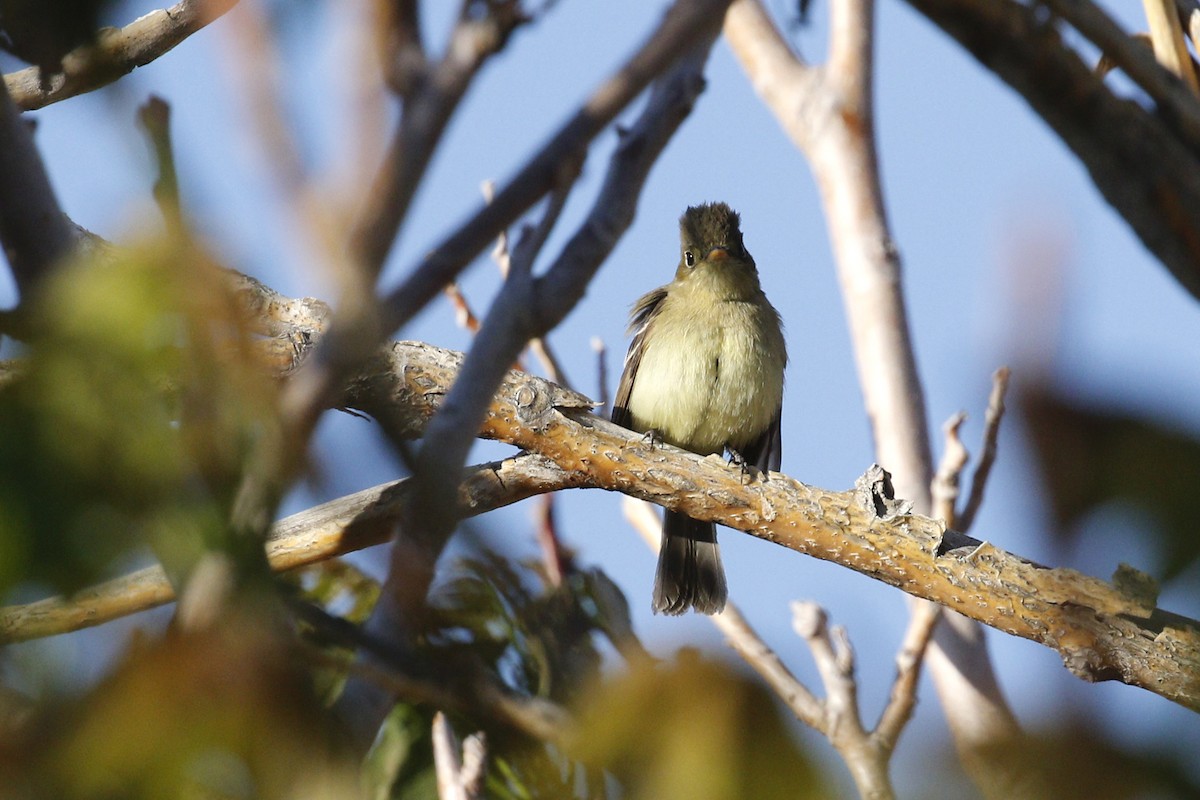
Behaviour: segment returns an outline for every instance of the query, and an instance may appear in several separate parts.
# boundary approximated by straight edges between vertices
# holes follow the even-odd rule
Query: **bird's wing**
[[[777,411],[767,429],[740,452],[747,463],[752,464],[760,470],[765,471],[780,471],[782,447],[781,438],[781,422],[782,406]]]
[[[634,331],[633,337],[625,359],[622,374],[614,400],[611,421],[629,429],[632,424],[632,416],[627,407],[643,352],[648,332],[661,308],[662,301],[667,297],[666,287],[661,287],[648,293],[637,301],[631,314],[630,329]]]

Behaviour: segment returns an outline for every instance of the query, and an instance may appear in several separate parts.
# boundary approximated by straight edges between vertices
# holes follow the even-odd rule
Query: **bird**
[[[612,422],[699,455],[729,453],[745,469],[780,470],[782,404],[787,356],[781,318],[762,290],[755,262],[745,247],[739,214],[723,202],[689,206],[680,219],[680,258],[673,281],[642,296],[632,307],[629,330],[632,338],[613,405]],[[653,612],[677,616],[691,609],[703,614],[719,614],[726,604],[728,591],[713,523],[665,510],[652,601]]]

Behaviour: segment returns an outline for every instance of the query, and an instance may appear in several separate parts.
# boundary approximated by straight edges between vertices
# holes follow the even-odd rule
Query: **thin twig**
[[[566,387],[572,388],[559,361],[545,337],[537,336],[529,341],[528,348],[539,362],[547,378],[553,382]],[[507,278],[511,267],[511,255],[508,244],[508,234],[506,229],[500,233],[491,252],[491,257],[496,264],[502,277]],[[495,189],[493,181],[485,181],[481,188],[486,202],[490,203],[494,200]]]
[[[982,450],[972,480],[971,490],[967,503],[953,523],[954,527],[963,532],[969,531],[982,504],[991,469],[996,459],[999,428],[1005,412],[1005,397],[1012,372],[1006,367],[1002,367],[993,374],[993,383],[986,411]]]
[[[158,174],[153,187],[153,194],[169,233],[180,241],[186,235],[170,128],[170,107],[167,102],[156,96],[152,96],[139,108],[138,119],[145,132],[154,153]]]
[[[483,769],[486,764],[486,748],[484,736],[481,732],[471,734],[461,745],[443,711],[438,711],[434,716],[432,727],[433,752],[439,799],[444,800],[473,800],[479,796],[482,788]]]
[[[944,451],[931,487],[933,515],[944,519],[949,527],[956,527],[956,508],[960,490],[961,473],[968,462],[969,454],[962,442],[959,432],[966,419],[966,413],[961,411],[948,419],[943,425]]]
[[[925,653],[934,631],[941,617],[941,606],[925,601],[915,601],[912,606],[909,624],[896,659],[897,673],[889,700],[872,734],[879,746],[889,753],[893,751],[901,733],[911,717],[916,705],[916,693]]]

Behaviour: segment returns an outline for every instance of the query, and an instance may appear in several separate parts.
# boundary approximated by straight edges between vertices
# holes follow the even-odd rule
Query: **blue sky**
[[[1074,158],[1020,98],[904,3],[883,0],[878,11],[878,128],[887,210],[904,265],[908,303],[932,430],[960,408],[970,413],[965,442],[976,447],[992,370],[1007,362],[1020,383],[1037,365],[1050,369],[1060,388],[1104,405],[1134,407],[1200,432],[1200,310],[1106,205]],[[627,308],[640,294],[670,279],[677,256],[677,217],[691,203],[723,199],[741,211],[747,246],[759,264],[765,289],[784,317],[792,360],[785,402],[783,470],[804,482],[844,489],[874,460],[822,213],[808,167],[755,96],[728,49],[720,42],[711,57],[707,92],[649,178],[636,221],[577,308],[550,339],[579,390],[597,395],[592,336],[607,343],[610,381],[619,376]],[[230,16],[109,90],[39,111],[38,140],[66,210],[81,224],[120,242],[152,221],[149,156],[134,123],[136,106],[153,92],[171,102],[184,200],[206,240],[231,264],[292,295],[330,296],[309,238],[268,167],[242,90],[247,80],[228,29]],[[656,23],[665,2],[570,0],[520,33],[479,79],[448,132],[384,276],[387,286],[480,202],[480,181],[504,181]],[[814,681],[805,650],[790,632],[786,603],[800,597],[819,600],[848,631],[858,651],[865,715],[872,720],[883,703],[906,613],[901,593],[837,567],[729,531],[721,539],[733,598],[798,674]],[[356,195],[349,166],[364,157],[348,97],[357,77],[345,3],[328,3],[292,16],[280,45],[284,68],[277,88],[307,164],[335,205]],[[1195,716],[1143,691],[1114,684],[1090,686],[1067,674],[1052,650],[991,631],[996,668],[1022,722],[1032,728],[1058,720],[1066,703],[1082,705],[1107,730],[1141,750],[1200,742]],[[1011,418],[1002,431],[1000,460],[973,535],[1030,558],[1107,577],[1120,561],[1154,571],[1155,563],[1131,514],[1096,514],[1078,552],[1058,552],[1047,533],[1047,510],[1019,421]],[[718,634],[702,617],[652,618],[648,609],[654,558],[623,522],[616,494],[576,491],[559,497],[560,529],[583,561],[606,569],[631,599],[637,630],[656,653],[694,644],[727,658]],[[287,511],[392,478],[397,470],[369,423],[331,413],[315,443],[322,478],[288,498]],[[926,684],[914,727],[900,742],[896,779],[902,794],[946,791],[925,784],[928,759],[951,758],[933,689]],[[551,257],[591,204],[615,137],[610,131],[599,138],[546,255]],[[445,300],[437,300],[400,335],[458,349],[470,346]],[[532,553],[530,511],[519,505],[480,522],[493,540]],[[482,258],[464,279],[464,291],[481,314],[498,285],[495,267]],[[809,26],[788,33],[810,60],[823,56],[826,3],[816,3]],[[1194,572],[1165,588],[1163,607],[1200,617]],[[431,30],[445,25],[450,3],[428,3]],[[1129,29],[1140,26],[1135,4],[1111,3]],[[133,1],[119,15],[125,22],[157,5]],[[481,443],[472,460],[484,460],[508,450]],[[358,562],[382,570],[381,553],[366,553]],[[771,10],[784,13],[792,4],[771,0]],[[13,289],[0,277],[0,303]]]

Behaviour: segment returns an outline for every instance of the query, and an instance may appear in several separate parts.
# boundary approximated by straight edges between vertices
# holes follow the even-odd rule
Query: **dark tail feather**
[[[714,523],[695,520],[679,513],[667,511],[664,516],[662,540],[655,579],[652,608],[655,613],[677,615],[685,613],[690,607],[703,614],[715,614],[723,610],[727,597],[726,581],[721,562]]]

